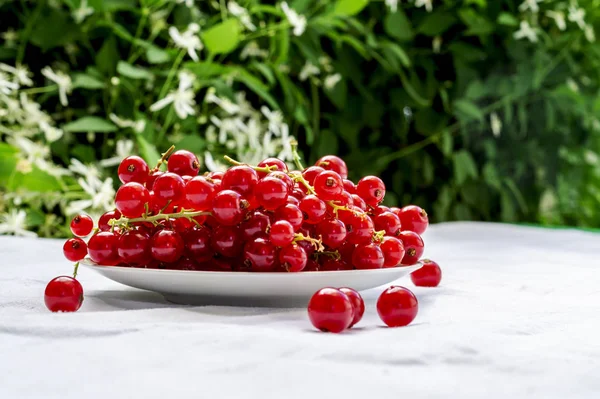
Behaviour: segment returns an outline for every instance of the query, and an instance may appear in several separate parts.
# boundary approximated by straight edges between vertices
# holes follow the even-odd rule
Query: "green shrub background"
[[[600,1],[523,1],[489,0],[444,1],[290,0],[288,6],[298,14],[296,19],[287,15],[279,2],[268,1],[62,0],[14,1],[0,0],[0,151],[0,233],[23,233],[23,229],[44,236],[64,236],[70,213],[77,208],[96,215],[112,205],[105,200],[117,185],[115,155],[136,152],[153,161],[171,144],[219,159],[226,153],[247,161],[259,155],[245,132],[235,128],[236,116],[249,128],[252,122],[263,153],[286,156],[287,134],[296,138],[307,162],[332,152],[345,158],[354,181],[367,174],[381,175],[388,186],[386,205],[417,203],[428,210],[431,221],[472,220],[539,223],[594,227],[600,226],[600,113],[599,81],[600,47],[596,39]],[[181,117],[171,104],[153,112],[151,106],[179,87],[181,70],[195,77],[188,91],[194,114]],[[169,28],[184,32],[196,23],[202,47],[196,51],[198,61],[174,41]],[[68,77],[65,104],[47,68]],[[225,139],[215,139],[225,119],[234,126]],[[226,112],[227,105],[242,101],[247,114]],[[27,66],[31,83],[15,74],[14,66]],[[94,193],[102,191],[105,198],[98,201]]]

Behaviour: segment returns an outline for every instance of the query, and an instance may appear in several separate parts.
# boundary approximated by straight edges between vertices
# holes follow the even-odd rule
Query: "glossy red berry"
[[[256,165],[259,167],[265,167],[269,166],[270,167],[274,166],[277,167],[277,171],[281,172],[286,173],[288,172],[288,168],[285,162],[277,158],[267,158]],[[259,178],[261,178],[267,175],[269,173],[263,172],[258,172],[259,176]]]
[[[352,194],[353,204],[353,205],[357,207],[363,211],[365,211],[367,210],[367,206],[365,202],[361,197],[356,194]]]
[[[371,218],[365,214],[356,214],[352,213],[349,217],[345,224],[346,224],[347,236],[346,236],[348,241],[353,244],[366,244],[371,242],[374,231],[374,224]]]
[[[321,173],[325,170],[321,167],[317,166],[313,166],[306,168],[302,173],[302,175],[307,182],[312,186],[317,175]],[[304,189],[304,187],[301,188]]]
[[[258,182],[255,187],[254,195],[258,203],[267,210],[275,210],[278,208],[287,204],[287,199],[289,194],[287,184],[280,179],[268,176]]]
[[[385,185],[381,179],[375,176],[366,176],[361,179],[358,183],[356,187],[356,191],[359,196],[364,200],[366,204],[375,207],[384,199],[386,191]]]
[[[150,235],[135,230],[131,230],[122,234],[118,239],[117,250],[118,255],[121,261],[129,265],[133,265],[137,266],[149,264],[152,260]]]
[[[385,211],[380,213],[373,217],[374,226],[376,231],[385,231],[385,234],[391,236],[398,236],[401,231],[401,223],[399,218],[393,212]]]
[[[205,227],[196,227],[187,231],[184,236],[185,247],[187,256],[200,263],[210,260],[213,254],[213,250],[211,244],[211,232],[209,228]]]
[[[424,287],[437,287],[441,281],[442,277],[442,273],[441,269],[437,263],[433,261],[428,259],[422,260],[423,266],[419,269],[411,273],[411,279],[415,286]]]
[[[244,241],[250,240],[254,238],[263,237],[263,238],[267,237],[270,224],[270,218],[262,212],[258,211],[254,211],[243,222],[240,227],[241,234]]]
[[[401,263],[404,265],[411,265],[416,264],[421,257],[424,251],[424,243],[421,237],[417,233],[410,231],[402,231],[398,237],[403,243],[405,251],[405,254],[403,258]]]
[[[185,257],[181,257],[177,262],[170,264],[169,264],[167,268],[173,270],[185,270],[196,271],[201,270],[201,266],[195,260]]]
[[[199,161],[196,155],[189,151],[185,150],[178,150],[173,153],[169,156],[167,165],[168,167],[168,171],[176,174],[180,176],[184,176],[187,175],[192,177],[198,175],[201,166]]]
[[[335,200],[344,191],[343,187],[343,183],[342,179],[339,174],[333,171],[329,170],[325,170],[317,175],[314,180],[313,185],[315,191],[318,197],[325,201]]]
[[[340,259],[333,258],[329,257],[324,257],[319,260],[320,264],[319,269],[321,271],[331,271],[350,270],[354,270],[353,266],[348,264]]]
[[[80,309],[84,299],[83,289],[78,280],[68,276],[60,276],[51,280],[46,286],[44,296],[44,301],[47,308],[52,312],[74,312]]]
[[[100,265],[114,265],[118,260],[117,246],[118,242],[118,236],[112,232],[106,231],[102,231],[90,237],[88,244],[88,255],[94,262]]]
[[[289,245],[282,248],[279,252],[279,261],[284,270],[291,272],[299,272],[303,270],[306,266],[308,259],[304,248],[295,243]]]
[[[349,297],[352,303],[353,311],[353,319],[349,327],[350,328],[359,322],[362,318],[364,314],[365,310],[365,306],[364,301],[361,295],[355,290],[347,287],[343,287],[338,289]]]
[[[116,220],[120,219],[122,215],[121,214],[118,210],[110,210],[112,211],[108,211],[102,215],[99,219],[98,223],[98,227],[100,231],[107,231],[111,229],[110,223],[109,225],[110,220]]]
[[[398,213],[398,215],[402,224],[402,230],[411,231],[421,235],[425,232],[429,224],[428,216],[424,209],[414,205],[410,205],[402,208]]]
[[[124,216],[130,218],[136,218],[142,216],[146,211],[150,209],[150,195],[148,189],[142,184],[135,182],[130,182],[121,186],[116,193],[115,200],[115,204],[120,213]]]
[[[327,287],[321,289],[314,294],[311,298],[308,305],[308,315],[310,320],[314,327],[324,332],[340,333],[345,330],[352,324],[354,317],[352,302],[348,296],[339,290],[334,288]]]
[[[327,247],[332,249],[336,249],[344,243],[347,234],[346,230],[346,226],[340,220],[336,219],[327,219],[322,221],[316,225],[316,236],[321,238],[323,244]]]
[[[278,208],[275,213],[275,220],[283,220],[287,221],[291,224],[294,229],[294,231],[298,231],[302,225],[304,218],[301,211],[297,205],[287,203],[289,204],[287,204]]]
[[[183,254],[184,246],[184,242],[180,234],[172,230],[165,229],[157,232],[151,237],[151,254],[153,258],[161,262],[170,263],[176,262]]]
[[[220,225],[233,226],[239,224],[242,220],[244,216],[245,210],[247,207],[247,201],[243,200],[240,194],[231,190],[222,190],[215,195],[212,204],[212,210],[213,216]]]
[[[208,210],[211,208],[213,199],[215,194],[215,188],[213,183],[209,181],[203,176],[196,176],[186,183],[185,188],[185,207],[192,210],[201,211]]]
[[[354,203],[354,199],[353,201],[352,195],[345,191],[342,191],[339,195],[334,198],[333,201],[336,205],[341,206],[347,206],[345,207],[352,206]]]
[[[238,226],[219,226],[212,231],[211,240],[211,246],[215,252],[225,257],[234,258],[241,254],[244,244]]]
[[[118,168],[118,176],[120,181],[124,184],[131,182],[136,182],[141,184],[145,184],[149,178],[149,168],[146,162],[139,156],[134,155],[125,158],[121,162]]]
[[[148,189],[151,190],[153,189],[153,186],[156,179],[164,174],[165,172],[158,170],[151,172],[145,184]]]
[[[395,237],[387,236],[382,239],[380,246],[384,256],[384,268],[395,267],[401,264],[401,262],[405,254],[405,250],[402,241]]]
[[[316,224],[322,221],[325,217],[327,210],[326,204],[320,199],[314,195],[308,195],[301,199],[299,204],[299,208],[302,212],[303,216],[305,222],[309,224]]]
[[[350,194],[355,194],[356,192],[356,187],[354,183],[352,181],[345,178],[343,181],[344,190],[348,192]]]
[[[340,158],[336,156],[332,155],[326,155],[319,159],[314,165],[321,167],[325,169],[334,171],[340,175],[344,179],[348,179],[348,169],[346,163]]]
[[[355,247],[352,257],[352,264],[358,269],[378,269],[383,267],[384,263],[384,257],[383,253],[381,249],[378,245],[374,244],[368,244],[364,245],[362,244]]]
[[[75,236],[84,237],[90,234],[93,228],[94,223],[92,218],[88,215],[84,214],[79,214],[73,218],[70,224],[70,230]]]
[[[270,272],[276,269],[276,248],[269,240],[262,238],[259,238],[246,242],[243,253],[244,261],[244,265],[252,271],[255,272]]]
[[[282,221],[277,221],[271,225],[269,233],[269,239],[275,246],[280,247],[289,246],[287,245],[291,244],[294,238],[294,230],[292,225],[288,221],[280,220]]]
[[[253,190],[258,181],[258,174],[254,169],[246,165],[238,165],[230,168],[224,173],[221,183],[221,189],[226,190],[232,190],[244,195],[250,194]]]
[[[409,290],[400,286],[391,286],[382,292],[377,302],[377,310],[380,318],[388,327],[399,327],[408,325],[414,320],[418,312],[418,301],[414,294]]]
[[[185,184],[181,176],[171,172],[166,172],[156,178],[153,187],[155,205],[161,208],[167,206],[168,204],[172,205],[176,205],[183,199],[185,192]]]
[[[76,238],[71,238],[67,240],[63,246],[63,254],[68,260],[73,262],[77,262],[81,260],[88,254],[87,245],[81,238],[75,237]]]

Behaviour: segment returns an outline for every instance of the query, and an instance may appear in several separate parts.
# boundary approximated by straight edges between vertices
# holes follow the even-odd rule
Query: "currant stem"
[[[161,158],[157,163],[156,167],[153,169],[156,170],[160,169],[161,165],[165,163],[167,159],[170,155],[175,149],[175,145],[172,145],[166,152],[162,154]]]
[[[292,151],[293,160],[299,170],[304,170],[304,168],[302,164],[301,159],[297,151],[298,143],[296,140],[292,140],[291,139],[290,144]]]
[[[303,177],[301,173],[297,172],[294,173],[290,173],[290,177],[295,181],[300,183],[305,186],[309,193],[313,195],[317,195],[314,189],[307,180]]]
[[[303,241],[309,241],[315,248],[318,252],[321,252],[325,250],[324,246],[322,245],[322,241],[321,239],[317,239],[307,236],[305,236],[301,233],[296,233],[295,235],[294,233],[294,238],[293,242]]]
[[[131,223],[140,222],[147,222],[154,223],[160,220],[165,220],[182,218],[186,218],[189,220],[195,220],[192,218],[199,216],[208,216],[213,214],[211,212],[203,211],[184,211],[176,213],[160,213],[156,215],[150,216],[144,216],[137,218],[130,218],[122,217],[119,219],[112,219],[107,223],[113,227],[118,227],[127,226]]]
[[[373,242],[380,243],[383,239],[384,238],[386,233],[385,230],[379,230],[381,231],[376,231],[373,233],[372,240]]]
[[[242,165],[251,167],[253,169],[258,172],[267,173],[278,170],[277,166],[270,166],[262,167],[245,164],[238,161],[226,155],[225,154],[224,158],[226,161],[236,166],[240,166]]]
[[[77,276],[79,264],[79,262],[76,262],[74,266],[73,276],[74,280]]]

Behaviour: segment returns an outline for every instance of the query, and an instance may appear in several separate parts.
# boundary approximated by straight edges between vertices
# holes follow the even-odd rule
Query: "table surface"
[[[576,230],[558,230],[485,223],[448,223],[431,226],[425,234],[426,256],[439,262],[444,272],[442,284],[436,288],[414,288],[407,277],[396,282],[415,291],[420,304],[419,314],[410,327],[392,329],[381,326],[374,305],[381,288],[363,292],[367,308],[363,321],[352,331],[339,335],[316,332],[308,321],[305,309],[276,309],[170,305],[160,295],[119,285],[85,268],[79,276],[87,296],[79,313],[53,315],[43,305],[43,288],[52,277],[70,273],[70,264],[62,258],[61,240],[0,237],[0,399],[193,398],[304,398],[338,397],[349,398],[562,398],[600,398],[600,286],[600,235]]]

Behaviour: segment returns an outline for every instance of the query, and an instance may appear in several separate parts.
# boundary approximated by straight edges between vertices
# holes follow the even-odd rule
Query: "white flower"
[[[75,21],[77,24],[81,24],[86,18],[94,13],[94,8],[88,6],[88,0],[81,0],[80,3],[79,7],[72,12],[72,16]]]
[[[191,73],[182,70],[179,74],[179,85],[177,90],[173,91],[164,98],[151,105],[150,110],[154,112],[163,108],[172,103],[173,103],[176,113],[180,119],[184,119],[191,115],[195,114],[194,104],[195,106],[194,93],[191,89],[195,78]]]
[[[249,147],[252,148],[260,148],[260,143],[259,138],[262,131],[262,127],[260,121],[256,118],[250,118],[248,122],[245,126],[244,132],[246,133]]]
[[[286,2],[282,2],[281,7],[288,21],[293,27],[293,34],[296,36],[301,36],[306,29],[307,21],[305,16],[298,14],[295,10],[290,8]]]
[[[77,159],[73,158],[70,161],[69,170],[84,177],[86,181],[91,181],[98,180],[100,176],[100,173],[97,167],[93,165],[86,165]]]
[[[251,21],[250,15],[246,9],[234,1],[228,1],[227,7],[230,13],[239,19],[242,24],[250,31],[255,31],[256,27]]]
[[[16,42],[18,38],[18,33],[14,29],[10,28],[8,30],[4,32],[0,35],[5,42],[6,43],[4,43],[7,48],[10,48],[15,47]]]
[[[50,148],[46,145],[44,145],[34,142],[27,138],[23,137],[13,137],[11,140],[12,144],[16,146],[30,163],[34,164],[40,168],[40,169],[44,169],[47,165],[46,159],[50,156]]]
[[[218,97],[215,93],[215,88],[210,88],[207,92],[205,99],[206,102],[211,103],[215,103],[220,107],[226,112],[231,115],[238,113],[240,109],[238,105],[233,103],[232,101],[226,98],[222,98]]]
[[[584,18],[586,13],[584,9],[582,8],[577,8],[573,6],[569,7],[568,19],[569,21],[577,23],[581,30],[585,29],[586,24],[585,23]]]
[[[267,106],[262,106],[261,111],[268,120],[268,127],[269,131],[270,131],[276,135],[280,135],[281,131],[281,127],[283,123],[283,116],[281,111],[271,111]]]
[[[20,158],[15,167],[15,170],[23,174],[27,174],[33,171],[32,164],[26,159],[24,159]]]
[[[319,68],[313,64],[309,61],[306,61],[304,65],[299,74],[299,77],[300,81],[305,81],[309,77],[318,75],[320,72]]]
[[[255,114],[255,110],[250,103],[246,99],[246,94],[244,91],[240,91],[235,94],[236,102],[239,108],[239,109],[238,113],[243,116],[249,116]]]
[[[3,94],[0,89],[0,101],[5,105],[2,107],[0,107],[4,112],[3,118],[10,123],[15,123],[18,119],[20,122],[23,118],[23,112],[20,105],[18,101]]]
[[[149,17],[151,28],[152,33],[156,33],[162,31],[167,25],[166,19],[170,13],[169,9],[162,9],[155,12],[151,13]]]
[[[20,93],[19,97],[20,101],[20,105],[22,109],[22,114],[19,119],[22,125],[27,127],[36,126],[43,130],[53,122],[49,115],[42,111],[39,103],[30,100],[25,93]]]
[[[391,12],[396,12],[398,8],[398,6],[399,0],[385,0],[385,4],[389,7]]]
[[[26,219],[27,215],[24,210],[20,210],[12,209],[10,213],[6,213],[0,216],[1,223],[0,224],[0,235],[10,234],[14,234],[16,236],[20,236],[34,238],[38,236],[33,232],[26,230]]]
[[[268,57],[268,51],[259,47],[256,41],[250,41],[242,50],[240,56],[241,59],[245,59],[249,57],[257,57],[264,58]]]
[[[115,191],[113,187],[113,182],[112,178],[108,178],[103,182],[96,178],[89,180],[85,180],[82,178],[78,178],[78,183],[89,196],[92,199],[79,200],[71,202],[65,211],[69,215],[79,213],[89,208],[95,209],[108,210],[114,207],[113,198],[114,200]]]
[[[67,94],[71,93],[72,89],[72,82],[71,78],[67,75],[61,72],[54,72],[48,65],[41,70],[42,74],[52,81],[58,85],[59,96],[60,102],[63,106],[67,106],[68,104]]]
[[[584,34],[586,38],[589,42],[593,42],[596,40],[595,33],[593,26],[589,25],[586,25],[584,29]]]
[[[218,142],[221,144],[225,144],[227,142],[228,132],[235,136],[241,134],[246,128],[241,118],[237,117],[233,118],[220,119],[213,115],[210,118],[211,122],[219,128]]]
[[[339,73],[335,73],[337,74],[330,75],[325,78],[324,83],[325,88],[330,90],[334,88],[336,85],[341,79],[341,75]]]
[[[18,84],[25,86],[32,86],[33,82],[30,78],[31,73],[29,71],[27,67],[18,65],[15,67],[2,63],[0,63],[0,70],[10,73],[14,75],[16,79]]]
[[[190,8],[193,7],[194,3],[194,0],[176,0],[176,3],[181,4],[185,3],[186,7]]]
[[[0,93],[2,93],[6,95],[10,95],[11,94],[13,90],[18,90],[20,85],[16,83],[11,81],[7,75],[2,72],[0,72]]]
[[[291,142],[296,139],[292,136],[289,136],[289,127],[287,124],[283,124],[282,126],[281,143],[283,148],[276,157],[284,161],[293,159],[293,155]]]
[[[100,166],[104,167],[108,167],[112,166],[119,165],[123,159],[131,155],[132,155],[134,144],[132,140],[118,140],[116,144],[116,155],[110,158],[99,161]]]
[[[437,35],[432,40],[432,51],[437,54],[439,54],[441,49],[442,42],[443,40],[441,36]]]
[[[40,129],[44,132],[46,140],[49,142],[54,142],[58,140],[63,136],[63,131],[60,129],[52,126],[47,122],[42,120],[39,124]]]
[[[495,137],[499,137],[502,129],[502,122],[498,116],[494,111],[490,116],[490,125],[492,132]]]
[[[559,30],[564,31],[566,28],[566,22],[564,13],[561,11],[548,11],[547,10],[546,15],[554,20]]]
[[[195,50],[201,51],[204,47],[197,33],[200,31],[199,25],[195,23],[188,24],[187,30],[182,33],[175,27],[170,27],[168,31],[170,36],[177,47],[179,47],[187,50],[188,55],[195,61],[199,61],[199,58]]]
[[[433,7],[432,4],[432,0],[415,0],[415,4],[414,2],[415,7],[419,8],[420,7],[425,7],[428,12],[431,12]]]
[[[226,171],[228,167],[224,164],[216,161],[213,159],[212,154],[208,151],[207,150],[204,154],[204,161],[205,165],[210,171],[215,172],[219,171],[222,172]]]
[[[527,21],[521,21],[519,30],[514,33],[513,37],[518,40],[519,39],[526,38],[532,42],[537,42],[537,34],[533,28],[531,27]]]
[[[118,117],[116,114],[112,113],[109,116],[111,121],[121,128],[131,128],[137,133],[142,133],[146,126],[146,120],[142,119],[135,121]]]
[[[519,10],[522,12],[528,11],[526,10],[530,9],[532,13],[536,13],[540,10],[539,9],[538,3],[542,2],[544,0],[524,0],[522,4],[519,6]]]
[[[574,92],[579,92],[579,87],[577,83],[571,78],[568,78],[566,81],[567,87]]]

